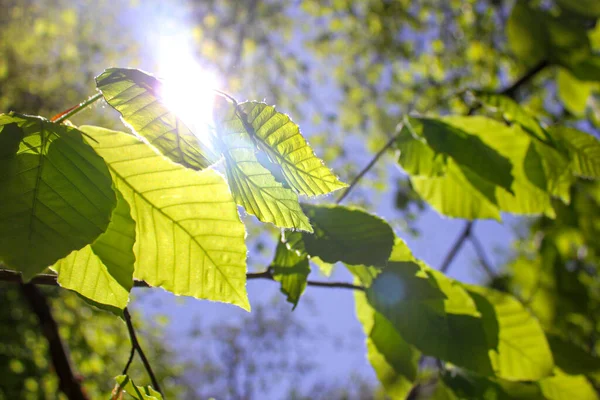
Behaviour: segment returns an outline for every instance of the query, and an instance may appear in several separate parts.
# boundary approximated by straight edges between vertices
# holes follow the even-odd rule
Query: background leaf
[[[77,129],[52,123],[40,118],[12,114],[0,116],[0,135],[3,147],[0,162],[0,258],[7,266],[22,271],[24,278],[28,280],[74,250],[80,249],[92,242],[107,229],[116,200],[110,174],[102,158],[96,154],[92,148],[83,142],[81,133]]]
[[[131,213],[136,223],[136,242],[134,248],[136,258],[135,277],[147,281],[150,285],[162,287],[176,294],[235,304],[247,310],[249,306],[245,287],[246,260],[245,229],[239,218],[236,206],[222,176],[210,169],[199,172],[190,170],[173,163],[159,155],[150,147],[131,135],[96,127],[87,126],[80,128],[98,142],[92,144],[97,152],[103,156],[110,168],[115,184],[131,207]]]
[[[117,388],[119,388],[130,396],[136,400],[162,400],[163,398],[160,393],[155,390],[150,386],[137,386],[129,376],[125,375],[120,375],[115,378],[117,384]],[[113,393],[112,400],[118,400],[120,393]]]

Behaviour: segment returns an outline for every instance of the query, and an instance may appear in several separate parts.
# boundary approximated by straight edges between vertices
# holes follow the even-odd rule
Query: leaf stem
[[[78,113],[104,96],[99,92],[97,93],[66,112],[55,119],[53,117],[53,122],[60,124],[69,118]]]
[[[132,355],[133,353],[133,348],[138,353],[147,372],[149,376],[152,383],[153,388],[159,392],[164,397],[164,393],[162,391],[150,364],[138,340],[131,318],[130,314],[126,306],[123,313],[124,317],[129,333],[132,345]]]

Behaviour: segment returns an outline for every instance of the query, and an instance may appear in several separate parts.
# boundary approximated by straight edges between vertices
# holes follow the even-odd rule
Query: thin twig
[[[472,234],[469,237],[470,242],[471,242],[479,260],[479,263],[488,276],[489,279],[493,279],[497,276],[486,255],[485,250],[476,235]]]
[[[57,118],[53,118],[52,121],[59,124],[71,117],[103,97],[102,93],[99,92],[82,102],[77,106],[74,107],[68,111],[64,113]]]
[[[454,244],[450,250],[447,254],[440,268],[440,271],[446,273],[450,266],[453,260],[461,248],[465,241],[469,236],[471,234],[471,230],[474,224],[474,221],[468,221],[461,232],[457,238]]]
[[[161,389],[157,379],[147,358],[137,338],[135,330],[133,324],[131,320],[131,316],[126,306],[124,310],[123,315],[129,332],[130,340],[131,338],[132,347],[139,355],[152,383],[153,388],[160,393],[164,397],[164,393]]]
[[[403,123],[400,123],[396,129],[396,132],[388,141],[370,161],[359,173],[353,180],[350,184],[339,197],[336,202],[336,204],[340,204],[350,193],[359,182],[366,174],[376,163],[387,150],[395,143],[402,131],[403,127]]]
[[[128,360],[123,370],[122,375],[127,375],[128,370],[132,362],[135,355],[135,347],[132,346]]]
[[[543,60],[540,62],[511,85],[500,91],[499,94],[514,98],[517,92],[522,86],[528,82],[540,72],[551,64],[547,61]]]
[[[320,287],[341,288],[360,290],[365,290],[364,287],[343,282],[336,282],[314,281],[307,281],[308,286]],[[59,286],[56,275],[48,274],[38,274],[28,282],[36,285]],[[0,281],[15,283],[21,282],[21,275],[19,272],[0,268]],[[247,280],[263,279],[273,281],[275,281],[269,269],[262,272],[248,273],[246,275]],[[143,288],[149,288],[153,286],[144,281],[135,279],[134,282],[134,287]]]
[[[19,282],[22,293],[40,322],[41,331],[48,343],[51,361],[59,381],[59,388],[66,396],[70,400],[89,400],[78,379],[75,375],[69,359],[67,350],[60,337],[57,324],[52,314],[51,309],[44,296],[35,285],[29,283],[25,284]]]

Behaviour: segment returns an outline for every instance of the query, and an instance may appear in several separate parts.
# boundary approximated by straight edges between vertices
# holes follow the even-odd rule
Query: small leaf
[[[564,69],[559,69],[557,76],[557,90],[559,98],[567,110],[577,117],[582,117],[586,109],[588,100],[591,95],[593,87],[591,83],[581,81],[571,75],[571,73]]]
[[[299,254],[296,251],[289,248],[287,243],[280,240],[277,247],[274,259],[271,265],[273,277],[275,280],[281,283],[281,292],[287,296],[287,301],[291,303],[295,309],[301,296],[305,289],[308,275],[310,271],[307,254],[303,253]],[[296,242],[303,239],[299,232],[295,232],[286,236],[286,241]]]
[[[385,265],[393,248],[395,236],[392,229],[383,219],[367,213],[359,209],[341,206],[320,206],[303,204],[303,208],[308,216],[314,229],[314,234],[303,233],[303,237],[306,251],[310,256],[315,256],[328,263],[334,263],[340,261],[348,264]]]
[[[96,78],[97,87],[102,93],[106,101],[121,114],[124,120],[136,133],[145,139],[162,153],[173,161],[192,169],[199,170],[206,168],[216,161],[217,157],[206,144],[202,143],[177,115],[167,108],[162,99],[162,84],[157,78],[140,70],[120,68],[109,68]]]
[[[569,153],[571,160],[570,165],[574,175],[577,176],[590,179],[600,179],[600,142],[596,137],[573,128],[556,126],[550,129],[551,134],[566,148]]]
[[[106,230],[116,201],[110,174],[104,161],[83,141],[81,132],[74,128],[53,123],[41,118],[4,113],[0,118],[0,258],[8,267],[20,270],[26,281],[75,250],[79,250],[92,242]]]
[[[286,115],[276,111],[274,107],[260,102],[247,102],[239,105],[243,112],[242,118],[246,118],[253,131],[248,133],[255,136],[261,149],[267,153],[272,160],[280,165],[284,176],[291,187],[299,193],[309,196],[323,195],[348,186],[342,182],[324,165],[323,161],[315,156],[314,152],[300,132],[299,127]]]
[[[106,231],[96,239],[94,243],[70,254],[56,263],[53,268],[58,272],[58,282],[61,286],[76,292],[85,298],[91,300],[93,305],[121,315],[120,311],[126,307],[129,300],[129,293],[133,285],[133,278],[135,258],[133,248],[135,241],[135,223],[130,214],[130,207],[119,191],[116,191],[117,197],[117,205],[113,211],[111,221]]]
[[[136,258],[135,277],[147,281],[150,285],[159,286],[176,294],[235,304],[248,311],[249,307],[246,291],[246,262],[245,229],[239,217],[235,203],[222,176],[210,169],[199,172],[187,169],[166,159],[155,152],[151,147],[131,135],[96,127],[89,126],[80,128],[95,140],[92,144],[95,149],[107,162],[116,186],[130,205],[132,215],[136,223],[136,242],[134,248]]]
[[[558,5],[562,8],[579,14],[584,17],[593,18],[600,18],[600,3],[597,2],[597,0],[579,0],[575,1],[569,0],[557,0]]]
[[[163,400],[163,398],[159,392],[155,390],[150,386],[138,386],[133,382],[129,376],[125,375],[122,375],[115,377],[117,384],[113,392],[112,397],[113,400],[120,400],[122,395],[121,393],[124,392],[136,400]]]
[[[222,99],[215,104],[215,122],[220,143],[225,159],[225,163],[228,182],[236,202],[244,207],[248,213],[255,215],[261,222],[269,222],[283,228],[290,228],[312,232],[312,228],[306,216],[300,207],[296,193],[292,190],[286,187],[273,176],[272,172],[264,167],[257,159],[258,150],[250,137],[246,132],[243,121],[237,116],[235,107],[226,100]]]

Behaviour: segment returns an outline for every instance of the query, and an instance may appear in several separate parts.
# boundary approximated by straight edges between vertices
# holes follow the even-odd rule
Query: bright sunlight
[[[210,126],[212,126],[212,117],[214,94],[213,89],[217,89],[219,81],[217,76],[203,68],[195,58],[187,39],[182,36],[163,36],[159,41],[159,76],[164,82],[162,94],[164,103],[189,127],[199,140],[212,149],[213,145],[210,139]]]

